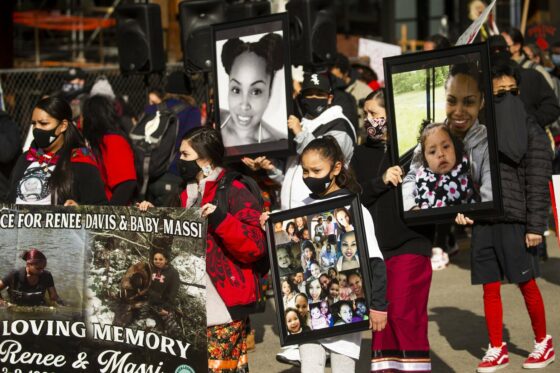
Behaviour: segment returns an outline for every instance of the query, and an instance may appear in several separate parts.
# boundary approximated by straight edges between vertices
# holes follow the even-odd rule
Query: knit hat
[[[182,71],[175,71],[168,75],[165,90],[168,93],[175,94],[190,95],[192,92],[192,87],[190,78]]]
[[[114,100],[116,96],[112,88],[112,87],[106,77],[102,76],[103,77],[99,77],[92,87],[90,91],[90,96],[94,96],[99,95],[104,96],[112,100]]]

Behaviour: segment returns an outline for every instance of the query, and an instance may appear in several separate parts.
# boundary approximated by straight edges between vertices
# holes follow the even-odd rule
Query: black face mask
[[[301,107],[303,111],[304,115],[308,115],[314,118],[318,116],[327,109],[328,105],[328,98],[301,98],[300,101]]]
[[[318,178],[310,177],[303,178],[303,180],[306,185],[311,191],[314,195],[322,195],[327,189],[330,185],[332,181],[330,176],[330,172],[326,176],[322,178]]]
[[[188,161],[187,160],[179,159],[177,165],[180,175],[184,182],[188,182],[194,180],[201,169],[196,162],[196,160],[192,160]]]
[[[37,128],[33,129],[33,135],[36,146],[41,149],[45,149],[52,145],[52,144],[60,135],[55,135],[56,130],[58,126],[51,130],[44,130]]]
[[[341,78],[339,78],[333,75],[331,77],[331,85],[333,89],[344,89],[349,85]]]

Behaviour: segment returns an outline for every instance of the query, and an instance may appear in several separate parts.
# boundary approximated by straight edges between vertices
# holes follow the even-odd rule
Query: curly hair
[[[230,39],[224,44],[221,55],[221,60],[227,74],[229,75],[236,58],[245,52],[252,52],[265,60],[265,72],[271,76],[271,87],[275,72],[283,68],[284,64],[284,51],[283,38],[279,34],[269,33],[264,35],[261,39],[256,42],[245,42],[238,38]]]

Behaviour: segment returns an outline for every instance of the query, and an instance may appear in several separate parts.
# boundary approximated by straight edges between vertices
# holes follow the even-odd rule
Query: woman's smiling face
[[[229,77],[229,87],[228,102],[231,115],[237,129],[253,130],[258,126],[269,102],[271,85],[271,75],[266,73],[266,63],[264,59],[253,52],[246,51],[240,54],[235,60],[232,66]]]
[[[482,95],[478,88],[478,85],[475,79],[468,75],[459,73],[454,76],[450,77],[446,85],[446,116],[452,133],[462,138],[477,120],[479,113],[483,106],[483,102]]]

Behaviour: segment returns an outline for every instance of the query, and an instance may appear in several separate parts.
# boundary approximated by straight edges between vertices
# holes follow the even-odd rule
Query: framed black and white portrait
[[[267,16],[212,26],[215,87],[215,108],[216,124],[220,128],[226,151],[226,156],[232,158],[255,155],[287,155],[290,150],[290,133],[287,126],[287,119],[292,110],[292,87],[289,51],[288,18],[287,12]]]
[[[346,196],[319,203],[271,214],[267,223],[267,235],[277,310],[278,323],[282,345],[301,343],[327,337],[365,330],[369,327],[369,296],[371,288],[368,263],[368,254],[362,220],[361,206],[356,196]]]
[[[406,55],[384,59],[389,123],[389,139],[393,161],[402,165],[405,175],[401,184],[398,202],[405,221],[412,224],[452,222],[457,213],[463,213],[472,218],[500,216],[502,208],[496,133],[488,52],[486,44],[476,44],[447,49]]]

